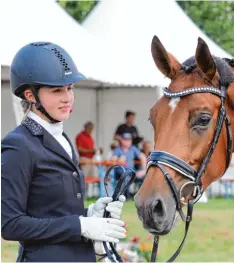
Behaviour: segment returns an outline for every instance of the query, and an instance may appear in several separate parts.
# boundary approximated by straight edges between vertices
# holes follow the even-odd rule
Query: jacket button
[[[77,193],[77,198],[80,199],[82,195],[80,194],[82,193]]]
[[[79,176],[78,175],[78,173],[74,171],[72,175],[75,177]]]

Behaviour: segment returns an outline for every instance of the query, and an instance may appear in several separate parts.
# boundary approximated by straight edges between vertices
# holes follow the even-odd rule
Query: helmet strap
[[[36,88],[33,86],[31,86],[31,89],[35,98],[36,101],[35,106],[38,111],[39,111],[48,118],[51,122],[52,123],[56,123],[60,122],[60,121],[53,118],[52,118],[42,105],[38,96],[38,91],[40,87]]]

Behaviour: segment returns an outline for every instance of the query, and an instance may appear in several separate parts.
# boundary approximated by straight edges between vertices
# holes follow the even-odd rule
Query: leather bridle
[[[173,262],[180,252],[186,238],[190,223],[192,219],[193,206],[200,198],[203,192],[201,178],[206,169],[210,159],[216,147],[221,133],[224,122],[226,127],[227,135],[227,144],[226,167],[225,172],[228,167],[231,159],[232,147],[232,142],[231,123],[226,111],[225,104],[227,87],[223,86],[220,86],[220,90],[214,87],[206,86],[204,87],[196,87],[181,91],[173,92],[165,88],[163,92],[165,97],[172,98],[179,98],[191,95],[197,93],[211,93],[219,97],[221,101],[221,104],[218,115],[215,132],[209,149],[198,170],[198,171],[181,159],[167,152],[159,151],[153,151],[148,158],[147,169],[147,173],[150,167],[158,167],[162,172],[172,192],[176,202],[176,208],[185,224],[185,232],[184,237],[179,247],[172,257],[167,262]],[[187,184],[191,184],[194,186],[193,199],[188,201],[188,208],[187,215],[186,218],[182,210],[183,201],[182,190]],[[188,179],[190,180],[183,185],[179,191],[178,190],[172,178],[165,168],[165,166],[169,167]],[[156,260],[159,236],[155,236],[151,259],[151,263]]]

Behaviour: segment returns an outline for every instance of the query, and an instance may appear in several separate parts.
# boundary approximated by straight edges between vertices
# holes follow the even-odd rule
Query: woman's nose
[[[73,92],[69,90],[65,89],[65,90],[61,99],[63,103],[64,102],[68,102],[72,100],[73,96]]]

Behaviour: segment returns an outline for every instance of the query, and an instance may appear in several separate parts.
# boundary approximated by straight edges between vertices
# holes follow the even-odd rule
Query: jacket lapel
[[[76,157],[75,152],[71,143],[67,136],[63,132],[63,134],[68,141],[71,147],[72,151],[72,160],[68,154],[58,141],[49,133],[39,124],[35,121],[30,118],[26,118],[26,120],[22,122],[22,125],[26,126],[31,132],[34,136],[42,136],[42,140],[43,146],[50,150],[51,151],[65,159],[77,170],[78,170],[78,163]]]
[[[67,133],[63,133],[64,138],[65,137],[69,144],[72,150],[72,159],[75,165],[78,166],[78,162],[77,153],[76,153],[72,144],[69,138],[66,134]]]

